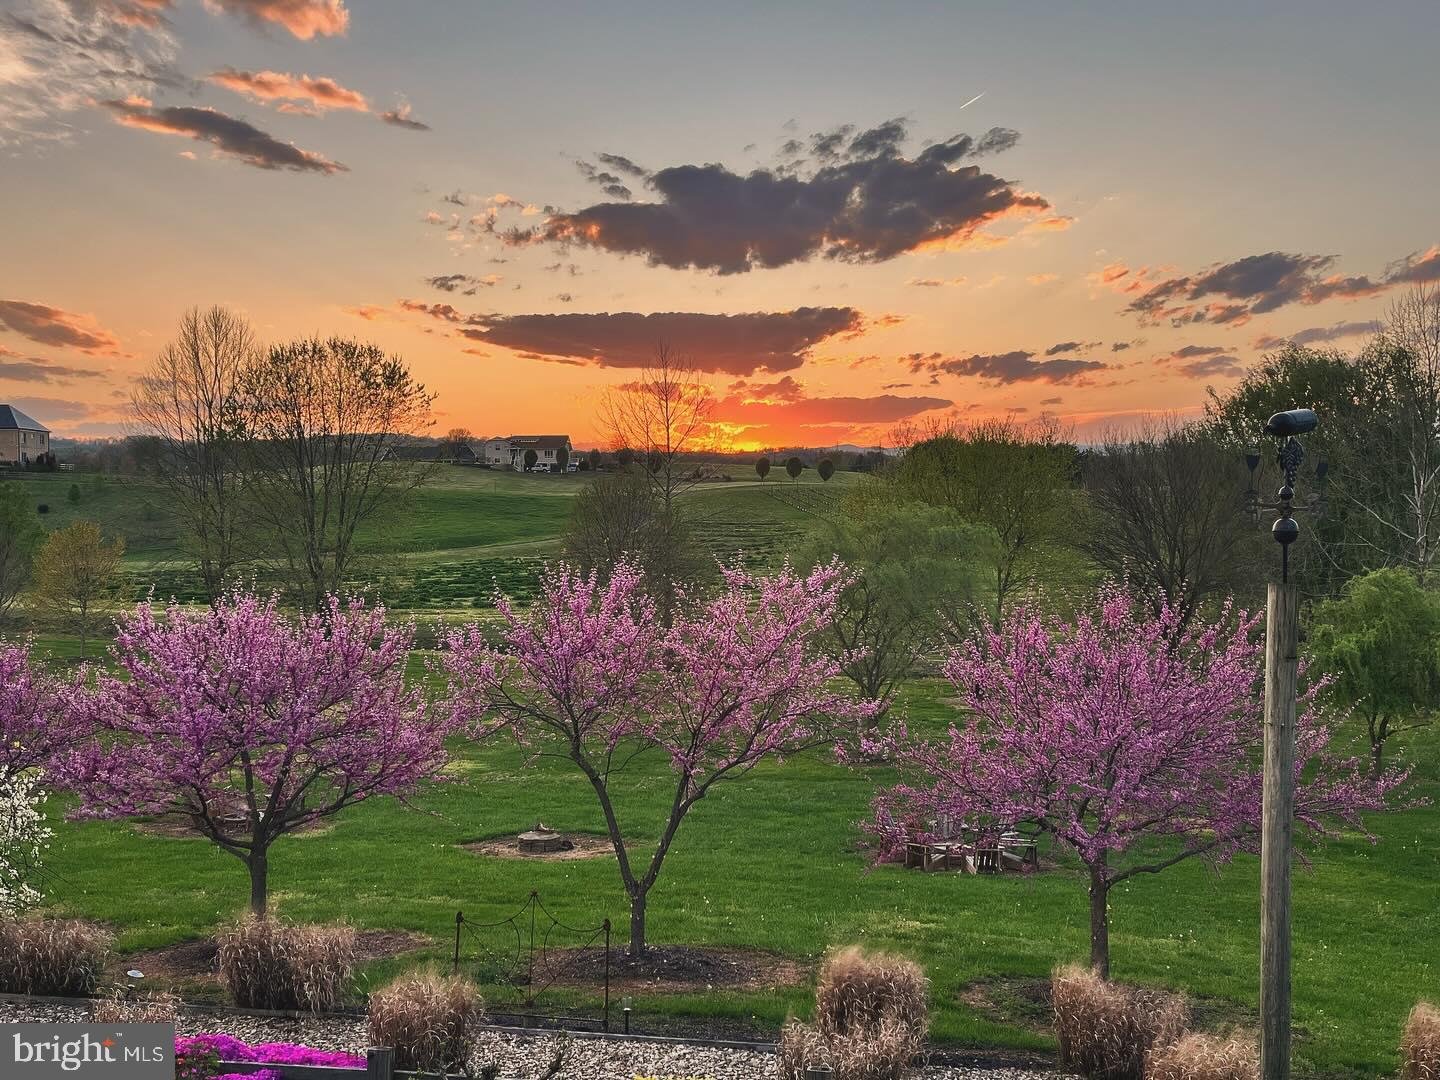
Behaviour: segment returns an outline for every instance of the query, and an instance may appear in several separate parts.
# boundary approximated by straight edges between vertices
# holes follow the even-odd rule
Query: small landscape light
[[[127,977],[133,979],[142,979],[145,977],[142,971],[138,969],[131,969],[126,972]]]

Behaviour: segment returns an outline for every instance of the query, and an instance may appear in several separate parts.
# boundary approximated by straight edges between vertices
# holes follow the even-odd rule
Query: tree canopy
[[[1411,571],[1393,568],[1375,571],[1347,582],[1340,597],[1316,605],[1309,627],[1309,648],[1317,669],[1334,676],[1334,693],[1365,718],[1375,771],[1381,771],[1386,741],[1396,734],[1428,723],[1440,701],[1440,597],[1422,588]]]

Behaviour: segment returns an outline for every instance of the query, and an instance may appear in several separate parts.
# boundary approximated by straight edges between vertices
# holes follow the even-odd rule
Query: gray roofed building
[[[50,430],[13,405],[0,404],[0,466],[16,466],[23,467],[33,463],[50,452]]]

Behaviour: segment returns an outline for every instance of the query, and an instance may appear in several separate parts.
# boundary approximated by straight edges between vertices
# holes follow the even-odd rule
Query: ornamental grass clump
[[[1426,1002],[1419,1002],[1411,1012],[1404,1030],[1401,1046],[1403,1080],[1440,1080],[1440,1009]]]
[[[107,931],[80,921],[35,918],[0,921],[0,992],[44,996],[80,997],[92,995],[98,983],[113,940]]]
[[[1052,998],[1061,1066],[1095,1080],[1143,1080],[1147,1056],[1154,1049],[1172,1045],[1185,1034],[1189,1019],[1188,1006],[1182,996],[1113,984],[1089,969],[1073,966],[1057,969],[1052,978]]]
[[[474,985],[460,976],[440,976],[431,971],[404,976],[370,996],[368,1014],[371,1045],[394,1047],[397,1067],[428,1072],[447,1072],[463,1069],[472,1055],[483,1016],[483,999]]]
[[[920,967],[906,958],[882,953],[868,953],[852,946],[832,954],[822,967],[817,983],[815,1020],[812,1026],[792,1021],[783,1032],[777,1051],[784,1080],[803,1080],[807,1068],[828,1065],[837,1080],[897,1080],[905,1074],[912,1059],[922,1051],[928,1026],[928,981]]]
[[[241,1007],[315,1012],[332,1011],[340,1002],[353,976],[356,949],[355,932],[348,926],[294,926],[274,920],[249,916],[217,935],[219,969],[235,1003]]]
[[[122,990],[97,999],[90,1006],[91,1020],[96,1023],[113,1024],[146,1023],[176,1023],[182,1000],[177,995],[161,992],[138,998],[128,998]]]
[[[1187,1033],[1172,1043],[1155,1047],[1145,1061],[1145,1080],[1258,1080],[1260,1071],[1258,1049],[1250,1042],[1236,1038],[1221,1038],[1198,1033]]]

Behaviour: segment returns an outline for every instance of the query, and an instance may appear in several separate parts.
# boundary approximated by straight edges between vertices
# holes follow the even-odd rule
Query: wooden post
[[[1298,673],[1299,601],[1294,584],[1270,584],[1267,605],[1262,847],[1261,856],[1261,1080],[1289,1080],[1291,1043],[1291,874],[1293,835],[1296,702]]]
[[[395,1052],[393,1048],[385,1047],[373,1047],[366,1050],[366,1080],[394,1080],[394,1062]]]

